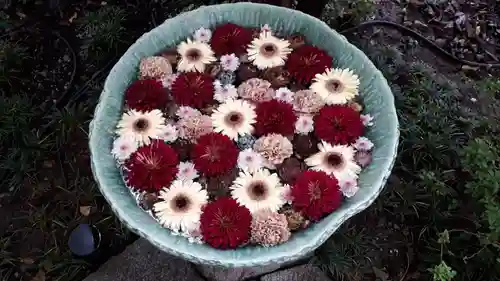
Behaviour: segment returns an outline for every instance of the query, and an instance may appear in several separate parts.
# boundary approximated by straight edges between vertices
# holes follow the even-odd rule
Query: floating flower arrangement
[[[141,59],[138,78],[124,92],[124,112],[117,126],[116,137],[111,151],[122,171],[125,182],[137,199],[139,205],[173,234],[185,236],[190,242],[205,243],[217,249],[230,249],[250,245],[274,246],[285,242],[297,231],[306,228],[336,210],[346,198],[354,196],[358,190],[358,177],[363,168],[370,164],[373,144],[364,134],[367,126],[373,125],[371,116],[363,113],[363,105],[359,92],[360,79],[353,70],[336,68],[327,52],[307,43],[304,37],[299,34],[281,38],[266,25],[261,28],[248,28],[229,23],[218,26],[213,30],[201,28],[175,48],[154,56]]]

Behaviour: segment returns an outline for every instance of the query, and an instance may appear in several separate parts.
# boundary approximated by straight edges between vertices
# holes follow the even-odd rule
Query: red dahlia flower
[[[251,43],[252,39],[253,31],[249,29],[231,23],[227,23],[219,26],[214,30],[211,40],[211,46],[213,50],[217,56],[221,56],[227,54],[235,53],[236,55],[240,55],[246,53],[247,46]]]
[[[275,133],[285,135],[293,135],[295,129],[295,125],[297,118],[292,105],[287,103],[276,100],[272,100],[270,101],[262,102],[257,105],[256,110],[256,115],[257,115],[255,127],[256,133],[258,135],[263,135],[271,133]]]
[[[176,78],[171,87],[171,93],[174,100],[177,104],[194,107],[200,109],[204,108],[207,105],[213,103],[213,91],[214,93],[213,79],[210,75],[202,73],[193,72],[181,73],[177,78]]]
[[[198,138],[197,142],[192,151],[191,156],[197,170],[207,176],[211,176],[220,175],[228,172],[236,166],[239,151],[235,144],[231,140],[230,138],[224,135],[216,133],[209,133]]]
[[[131,156],[125,165],[127,171],[125,179],[128,185],[135,189],[143,191],[154,192],[158,191],[164,187],[168,187],[175,177],[178,171],[177,165],[179,164],[178,155],[174,149],[160,140],[153,140],[150,145],[141,147],[135,152]]]
[[[233,249],[247,242],[250,237],[250,230],[252,219],[251,213],[247,208],[240,205],[233,199],[226,196],[206,205],[200,218],[200,227],[204,241],[215,248],[222,249]]]
[[[168,92],[163,86],[161,82],[154,79],[146,79],[144,80],[137,80],[128,87],[125,92],[125,103],[129,108],[134,109],[140,111],[150,111],[154,109],[162,109],[166,107],[168,100]]]
[[[302,213],[313,221],[317,221],[323,216],[330,213],[339,207],[342,199],[342,194],[339,188],[338,182],[336,178],[328,176],[325,172],[319,171],[309,170],[302,173],[295,182],[291,189],[291,195],[293,198],[292,205],[295,210]]]
[[[309,45],[303,45],[291,53],[286,64],[286,68],[289,72],[292,77],[298,82],[302,84],[309,84],[316,74],[323,73],[327,69],[332,67],[332,58],[324,51],[316,47]]]
[[[332,144],[349,144],[355,142],[357,138],[364,134],[364,126],[359,113],[347,106],[334,105],[323,107],[315,117],[314,120],[314,129],[315,135],[319,138]]]

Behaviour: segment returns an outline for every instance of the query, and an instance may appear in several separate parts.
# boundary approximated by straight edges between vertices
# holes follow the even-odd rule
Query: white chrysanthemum
[[[360,117],[365,127],[366,126],[372,126],[373,124],[373,117],[369,114],[361,114]]]
[[[178,74],[169,74],[171,75],[167,75],[162,78],[161,81],[164,88],[171,89],[172,84],[174,83],[178,76]]]
[[[254,127],[253,125],[256,121],[256,114],[253,105],[246,101],[242,100],[228,100],[219,106],[214,112],[211,117],[215,132],[221,133],[234,140],[238,139],[238,135],[252,134]]]
[[[212,35],[212,31],[203,27],[201,27],[194,32],[193,36],[194,40],[200,42],[204,43],[208,43],[211,39]]]
[[[161,111],[157,109],[147,112],[142,112],[134,110],[130,110],[123,114],[122,117],[117,126],[117,134],[120,136],[130,136],[137,142],[139,146],[151,144],[151,139],[159,139],[166,127],[165,120]]]
[[[238,57],[233,53],[233,54],[222,55],[220,58],[220,63],[223,70],[234,72],[238,69],[240,65],[240,61]]]
[[[330,175],[334,175],[339,180],[348,178],[357,179],[358,175],[362,168],[356,163],[354,158],[355,154],[355,151],[353,147],[345,145],[333,145],[333,146],[326,142],[322,142],[321,144],[318,144],[319,152],[311,156],[305,160],[305,163],[313,169],[323,171]]]
[[[243,150],[239,153],[237,161],[238,167],[242,170],[247,171],[251,173],[253,173],[257,171],[262,168],[264,163],[264,159],[261,155],[250,148]]]
[[[180,43],[177,49],[178,53],[182,56],[177,66],[177,70],[183,72],[195,72],[193,71],[204,72],[206,65],[216,61],[214,53],[209,45],[205,43],[199,42],[194,42],[189,39],[186,40],[188,41]]]
[[[342,192],[345,197],[349,198],[355,195],[359,189],[359,187],[356,179],[350,178],[347,178],[339,180],[339,185],[341,193]]]
[[[202,212],[202,208],[208,201],[208,196],[207,191],[203,189],[199,183],[191,181],[187,181],[175,180],[168,189],[162,189],[159,194],[159,199],[164,201],[154,203],[153,210],[161,225],[172,230],[174,232],[186,233],[197,229],[199,225],[200,216]]]
[[[180,162],[178,166],[178,168],[177,179],[185,181],[193,180],[197,178],[199,175],[193,163],[188,161],[189,162]]]
[[[218,79],[214,83],[214,99],[221,103],[223,103],[230,99],[236,99],[238,96],[237,88],[234,85],[230,84],[222,85]]]
[[[323,99],[326,104],[345,104],[358,95],[358,89],[360,82],[358,76],[352,70],[346,69],[340,69],[328,69],[323,74],[316,74],[310,87],[310,89],[319,95]]]
[[[277,89],[275,93],[275,99],[288,103],[292,103],[293,101],[294,92],[293,92],[289,89],[285,87],[283,87],[278,89]]]
[[[261,33],[259,37],[254,39],[247,50],[249,60],[254,64],[257,68],[262,69],[270,68],[284,65],[288,55],[291,53],[290,42],[286,40],[281,39],[274,36],[269,32],[265,33]]]
[[[296,133],[306,135],[313,131],[314,127],[314,122],[312,117],[308,115],[300,115],[295,124],[295,131]]]
[[[248,208],[252,213],[264,209],[268,209],[272,211],[278,211],[285,202],[282,196],[284,189],[276,173],[271,173],[265,169],[261,169],[252,174],[244,171],[240,172],[239,175],[235,180],[233,184],[231,194],[234,199],[242,205]]]
[[[121,136],[114,140],[113,144],[112,153],[115,158],[116,159],[120,162],[122,162],[128,159],[132,153],[133,153],[137,150],[138,146],[136,141],[133,137],[127,136]]]
[[[369,151],[373,148],[374,144],[368,138],[364,137],[359,137],[353,145],[354,148],[360,151]]]
[[[176,112],[176,114],[179,118],[183,119],[184,118],[188,118],[192,116],[197,116],[201,115],[201,112],[194,108],[187,106],[180,106]]]
[[[166,142],[174,142],[177,140],[178,136],[178,132],[177,128],[173,125],[169,124],[166,124],[165,128],[159,136],[159,140],[160,139]]]

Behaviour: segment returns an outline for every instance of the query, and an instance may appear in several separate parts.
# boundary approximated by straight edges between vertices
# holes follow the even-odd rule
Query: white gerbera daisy
[[[319,152],[311,156],[305,160],[305,163],[313,169],[323,171],[330,175],[334,175],[339,180],[348,178],[357,179],[358,175],[362,168],[356,163],[354,158],[355,154],[355,151],[353,147],[345,145],[333,145],[333,146],[326,142],[322,142],[321,144],[318,144]]]
[[[274,36],[269,32],[261,33],[259,37],[254,39],[247,50],[249,60],[254,64],[257,68],[262,69],[270,68],[284,65],[288,55],[291,53],[290,42],[286,40],[281,39]]]
[[[313,131],[314,127],[314,122],[312,117],[308,115],[300,115],[295,124],[295,131],[296,133],[306,135]]]
[[[282,88],[277,89],[275,93],[275,99],[288,103],[292,103],[293,101],[294,92],[293,92],[289,89],[285,87],[280,87]]]
[[[195,72],[193,71],[204,72],[206,65],[216,61],[214,53],[209,45],[205,43],[195,41],[195,43],[189,39],[186,40],[188,41],[180,43],[177,49],[178,53],[182,56],[177,66],[177,70],[183,72]]]
[[[200,216],[202,212],[202,208],[208,201],[208,196],[207,191],[203,189],[199,183],[191,181],[187,181],[175,180],[168,189],[162,189],[160,192],[159,197],[162,201],[155,203],[153,207],[154,212],[162,226],[170,229],[174,232],[186,233],[197,229],[199,225]]]
[[[178,179],[184,181],[188,181],[196,179],[199,175],[193,163],[188,161],[189,162],[180,162],[178,166],[177,180]]]
[[[211,116],[215,132],[219,132],[234,140],[238,139],[238,135],[251,134],[254,129],[253,125],[256,121],[256,114],[253,105],[246,101],[242,100],[233,100],[229,99],[218,107]]]
[[[200,42],[204,43],[208,43],[211,40],[212,34],[211,30],[203,27],[200,28],[194,32],[193,36],[194,40]]]
[[[130,110],[124,113],[117,126],[117,134],[120,136],[130,136],[137,142],[139,146],[151,144],[151,139],[159,139],[166,127],[165,120],[161,111],[157,109],[147,112],[142,112],[134,110]]]
[[[234,199],[242,205],[248,208],[253,213],[259,210],[266,209],[273,211],[278,211],[285,202],[282,196],[284,189],[276,173],[271,174],[267,169],[261,169],[252,174],[245,171],[240,172],[238,177],[235,180],[233,184],[231,194]]]
[[[261,155],[250,148],[246,148],[248,149],[243,150],[239,153],[237,161],[238,167],[242,170],[247,171],[251,173],[255,172],[263,167],[264,159]]]
[[[112,153],[115,158],[116,159],[120,162],[122,162],[128,159],[132,153],[133,153],[137,150],[138,146],[136,141],[133,137],[127,136],[121,136],[114,140],[113,144]]]
[[[233,53],[233,54],[222,55],[220,58],[220,63],[223,70],[234,72],[238,69],[240,65],[240,61],[238,57]]]
[[[327,69],[323,74],[316,74],[310,87],[310,89],[319,95],[323,99],[326,104],[345,104],[358,95],[358,89],[360,82],[358,76],[352,70],[346,69],[338,69]]]
[[[222,85],[218,79],[214,83],[214,91],[215,89],[214,95],[214,99],[221,103],[223,103],[229,99],[236,99],[238,95],[237,90],[237,89],[234,85],[230,84]]]
[[[374,144],[368,138],[364,137],[359,137],[353,145],[354,148],[360,151],[369,151],[373,148]]]
[[[345,197],[349,198],[355,195],[359,189],[359,187],[356,179],[350,178],[347,178],[339,180],[339,185],[341,193],[342,192]]]
[[[162,133],[159,135],[159,139],[160,139],[166,142],[173,142],[177,140],[178,136],[178,132],[177,128],[173,125],[169,124],[166,124],[164,129]]]
[[[365,127],[366,126],[372,126],[373,124],[373,122],[372,122],[374,118],[369,114],[361,114],[360,117]]]

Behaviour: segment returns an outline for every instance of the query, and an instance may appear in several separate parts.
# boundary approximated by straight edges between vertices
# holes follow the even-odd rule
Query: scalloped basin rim
[[[124,54],[109,73],[92,121],[90,125],[90,147],[92,171],[102,193],[115,213],[126,226],[164,251],[196,263],[229,267],[256,266],[287,263],[305,256],[313,251],[330,237],[343,222],[368,207],[376,198],[384,186],[392,168],[396,155],[399,135],[398,122],[392,93],[385,79],[366,56],[343,37],[319,20],[301,12],[280,7],[251,3],[237,3],[202,7],[167,20],[161,25],[140,37]],[[306,230],[294,234],[288,242],[278,246],[266,248],[254,246],[225,251],[217,250],[206,245],[190,244],[186,238],[173,235],[157,223],[147,214],[139,208],[124,184],[120,173],[110,152],[115,127],[121,116],[124,90],[136,78],[138,65],[140,58],[153,55],[168,47],[173,47],[201,27],[210,28],[228,21],[245,26],[259,27],[267,23],[271,28],[279,33],[286,34],[297,32],[305,35],[308,42],[325,50],[334,58],[334,66],[353,69],[361,78],[360,92],[366,105],[366,109],[374,118],[374,125],[367,130],[367,135],[375,144],[372,164],[363,170],[360,176],[360,190],[355,196],[346,200],[340,208]]]

